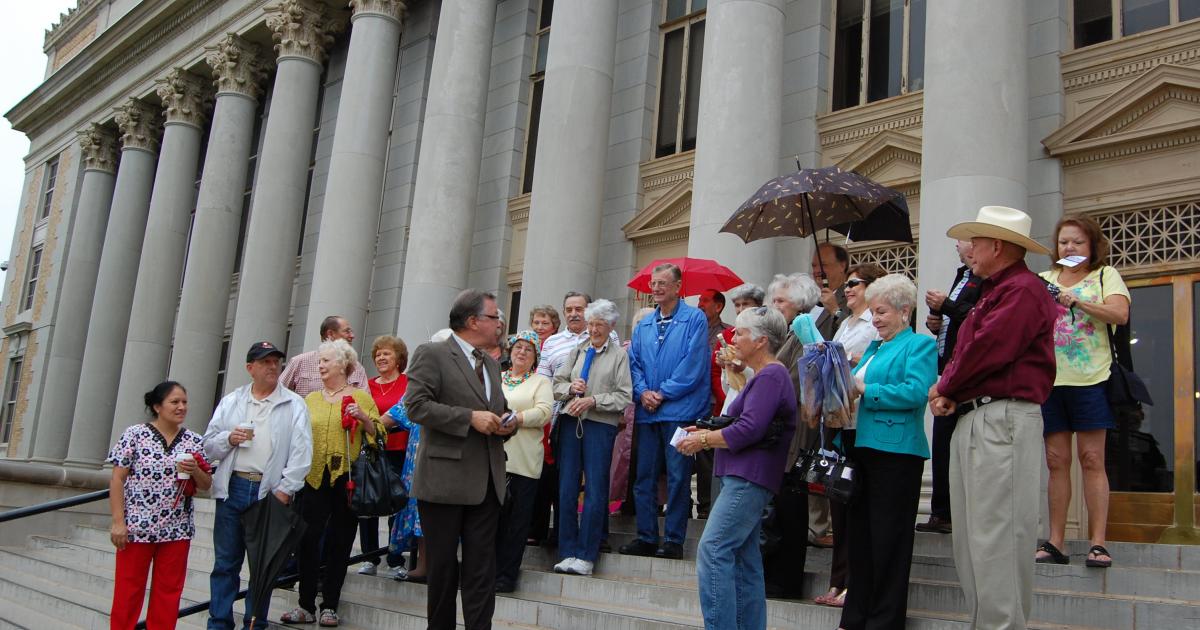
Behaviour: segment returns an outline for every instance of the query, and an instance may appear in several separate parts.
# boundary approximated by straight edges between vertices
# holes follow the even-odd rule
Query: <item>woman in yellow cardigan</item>
[[[330,627],[339,625],[337,610],[357,527],[356,515],[350,510],[346,487],[352,462],[357,458],[364,436],[373,436],[383,429],[379,421],[379,413],[369,392],[349,385],[348,378],[357,365],[357,354],[347,342],[341,339],[322,343],[317,350],[323,389],[310,393],[305,399],[312,426],[313,448],[312,464],[304,487],[296,498],[307,527],[297,553],[299,560],[299,607],[282,616],[283,623],[310,623],[319,620],[321,626]],[[348,395],[354,400],[345,407],[346,414],[354,419],[354,426],[348,430],[343,425],[343,399]],[[323,599],[318,617],[316,602],[319,568],[323,563],[326,567],[320,580]]]

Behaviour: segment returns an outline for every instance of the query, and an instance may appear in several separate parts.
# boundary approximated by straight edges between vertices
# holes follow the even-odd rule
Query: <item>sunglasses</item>
[[[858,279],[851,279],[845,283],[844,288],[853,288],[857,287],[861,285],[869,285],[869,282],[864,280]]]

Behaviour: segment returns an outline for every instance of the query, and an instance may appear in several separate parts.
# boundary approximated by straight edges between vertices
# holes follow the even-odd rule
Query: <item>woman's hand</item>
[[[683,429],[689,433],[677,443],[676,448],[678,452],[686,456],[691,456],[705,449],[701,435],[708,432],[708,430],[701,430],[694,426],[690,426]]]
[[[1074,307],[1079,301],[1075,295],[1069,291],[1063,290],[1058,294],[1057,299],[1059,304],[1069,309]]]
[[[110,539],[114,546],[118,550],[123,550],[126,546],[128,542],[128,530],[126,524],[122,521],[112,523],[110,530]]]
[[[195,458],[190,458],[176,463],[178,471],[194,475],[200,471],[199,465]]]
[[[861,372],[854,375],[853,399],[863,396],[865,393],[865,380],[864,376]]]

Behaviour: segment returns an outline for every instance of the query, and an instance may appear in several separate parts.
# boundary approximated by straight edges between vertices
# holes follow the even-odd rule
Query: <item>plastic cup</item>
[[[254,424],[249,422],[244,422],[240,424],[239,423],[238,428],[249,432],[250,436],[247,440],[238,445],[239,447],[246,448],[250,447],[253,439],[254,431]]]
[[[174,458],[177,465],[177,468],[180,463],[195,459],[193,455],[189,453],[177,453]],[[184,480],[191,478],[189,473],[177,470],[177,479]]]

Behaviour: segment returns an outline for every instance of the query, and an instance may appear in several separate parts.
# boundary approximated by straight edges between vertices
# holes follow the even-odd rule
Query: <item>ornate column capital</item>
[[[129,149],[139,149],[155,153],[159,150],[162,121],[157,108],[131,97],[125,104],[117,108],[117,112],[115,118],[121,134],[122,150]]]
[[[275,42],[274,48],[279,58],[288,57],[299,57],[308,59],[320,64],[324,63],[329,45],[333,43],[333,34],[341,31],[345,27],[340,16],[331,15],[326,5],[310,0],[280,0],[280,2],[266,8],[267,17],[266,22]]]
[[[407,11],[407,6],[405,2],[401,0],[349,0],[349,5],[353,12],[352,20],[363,14],[372,14],[392,19],[398,22],[402,20]]]
[[[236,93],[257,100],[262,93],[262,79],[266,76],[267,64],[261,53],[260,47],[232,33],[228,33],[215,45],[206,48],[205,60],[215,74],[214,84],[218,93],[227,92]]]
[[[188,124],[202,129],[206,119],[205,111],[211,99],[211,93],[203,78],[176,66],[164,78],[157,81],[156,92],[163,102],[165,121],[169,123],[174,122]]]
[[[77,132],[82,152],[85,170],[96,170],[106,172],[111,174],[116,172],[118,148],[116,134],[109,128],[93,122],[89,127]]]

